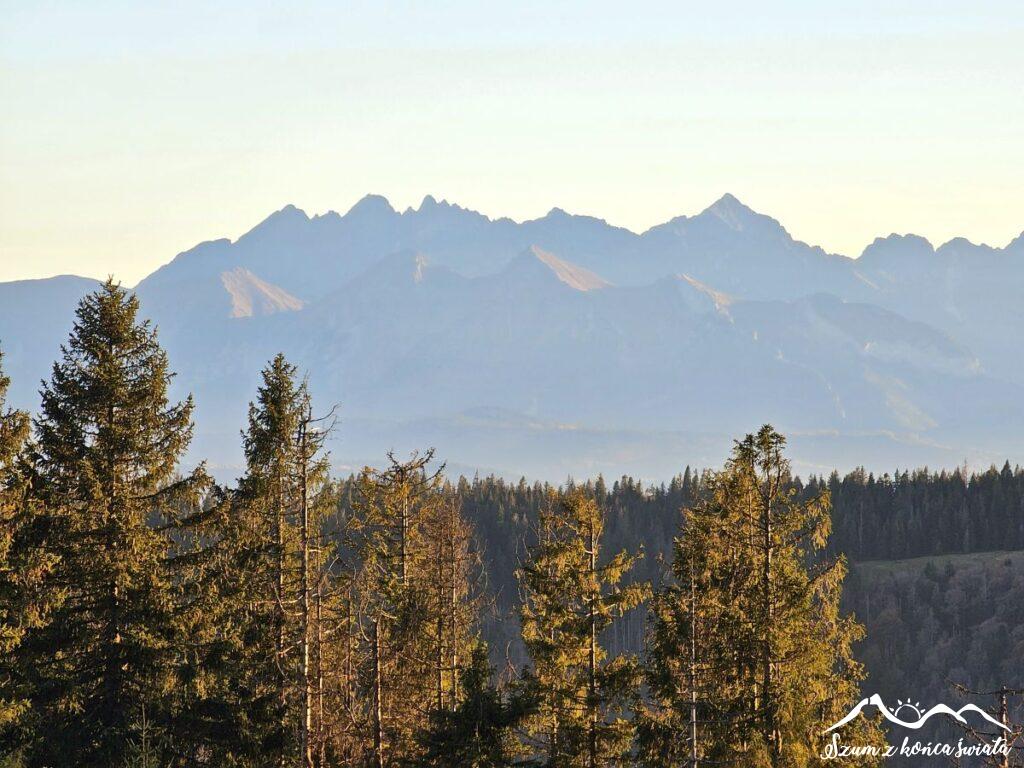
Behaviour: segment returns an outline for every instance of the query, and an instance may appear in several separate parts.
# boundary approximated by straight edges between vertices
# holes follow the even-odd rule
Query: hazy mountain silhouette
[[[666,476],[684,463],[718,463],[733,436],[767,421],[794,435],[793,451],[802,469],[865,464],[872,468],[1020,458],[1024,444],[1024,361],[1014,352],[1024,323],[1024,235],[1002,250],[955,240],[938,248],[911,234],[877,239],[855,260],[792,239],[782,225],[727,194],[696,216],[679,217],[640,234],[556,209],[530,222],[494,219],[428,196],[417,208],[398,213],[382,196],[366,196],[347,213],[312,216],[288,205],[236,240],[207,241],[179,255],[136,286],[145,313],[156,322],[177,372],[176,388],[195,392],[197,407],[196,455],[207,455],[216,468],[239,462],[238,434],[262,364],[280,349],[306,370],[320,403],[341,402],[344,422],[334,454],[344,464],[371,460],[387,449],[435,443],[442,455],[463,466],[551,477],[626,471],[648,476]],[[0,337],[17,404],[36,407],[35,393],[71,324],[74,304],[95,282],[65,277],[0,284]]]

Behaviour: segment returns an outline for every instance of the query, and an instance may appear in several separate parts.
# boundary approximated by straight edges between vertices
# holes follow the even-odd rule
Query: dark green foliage
[[[543,757],[543,765],[554,768],[616,764],[629,754],[632,744],[632,727],[627,715],[639,689],[640,671],[636,656],[625,654],[610,656],[599,640],[621,617],[641,604],[649,591],[645,583],[622,583],[639,558],[623,551],[609,557],[603,547],[604,516],[596,502],[581,488],[550,497],[547,505],[540,511],[535,541],[529,547],[520,575],[523,603],[521,610],[523,639],[532,664],[522,686],[534,705],[528,723],[530,742]]]
[[[168,362],[132,296],[110,281],[81,302],[73,332],[44,389],[33,436],[27,415],[3,407],[7,381],[0,373],[0,766],[51,766],[299,766],[507,766],[688,765],[696,724],[698,753],[729,764],[811,766],[820,727],[854,698],[864,662],[870,675],[865,687],[886,697],[955,701],[950,681],[981,690],[1018,685],[1024,649],[1024,561],[1016,554],[950,558],[950,554],[1024,548],[1024,471],[1006,466],[968,477],[964,471],[793,478],[782,455],[783,438],[769,428],[742,441],[723,472],[690,472],[654,488],[629,478],[552,486],[486,478],[447,484],[432,464],[430,451],[334,485],[322,449],[329,426],[314,418],[306,386],[281,354],[267,366],[243,436],[246,469],[236,488],[211,488],[201,468],[182,478],[178,467],[191,435],[191,401],[170,402]],[[660,586],[649,610],[640,604],[648,581]],[[496,609],[483,613],[484,583]],[[652,628],[646,656],[641,656],[646,622]],[[934,563],[891,559],[927,555]],[[855,565],[844,584],[844,556]],[[862,723],[861,741],[878,735]]]
[[[868,668],[878,671],[869,679],[871,692],[878,692],[887,703],[911,697],[927,704],[944,701],[955,708],[968,701],[987,708],[996,703],[994,697],[965,699],[951,684],[958,683],[974,690],[993,691],[1003,686],[1024,687],[1024,552],[977,554],[865,563],[852,569],[844,607],[856,613],[868,632],[857,652]],[[921,740],[941,738],[954,741],[962,735],[948,720],[934,719],[922,729]],[[1024,725],[1024,700],[1015,697],[1009,701],[1010,722]],[[920,765],[909,757],[904,764],[894,759],[893,765]]]
[[[55,558],[40,547],[46,529],[40,507],[32,492],[33,472],[28,458],[29,418],[26,413],[5,408],[5,397],[9,383],[0,366],[0,752],[14,751],[30,729],[31,712],[29,708],[30,687],[23,661],[22,645],[28,632],[46,626],[51,611],[60,604],[61,593],[42,588],[44,581],[56,564]]]
[[[42,412],[37,420],[39,491],[46,508],[47,533],[42,547],[57,563],[45,586],[66,596],[46,626],[32,633],[28,646],[31,657],[34,713],[45,726],[45,736],[32,744],[35,765],[111,766],[120,764],[145,725],[169,753],[174,717],[173,693],[178,650],[184,640],[179,619],[174,555],[188,506],[194,504],[206,480],[201,468],[183,478],[174,473],[191,436],[191,401],[168,403],[167,390],[172,374],[149,324],[137,322],[138,300],[110,281],[81,302],[72,334],[42,391]]]
[[[229,746],[239,756],[254,761],[261,756],[273,764],[285,761],[296,749],[290,734],[294,731],[293,680],[295,627],[286,604],[294,590],[294,492],[292,468],[296,458],[295,438],[307,396],[297,379],[297,371],[279,354],[261,373],[262,381],[255,402],[250,404],[248,430],[242,435],[247,468],[226,508],[227,516],[221,533],[223,557],[220,581],[224,595],[220,609],[233,631],[220,636],[231,686],[227,706],[237,737]]]
[[[321,534],[322,509],[330,491],[326,484],[326,462],[320,452],[325,432],[313,432],[310,397],[296,370],[280,353],[265,367],[255,403],[250,403],[248,428],[242,436],[247,468],[235,491],[222,491],[212,505],[206,532],[211,542],[192,575],[198,604],[203,606],[192,629],[196,659],[193,671],[192,738],[201,743],[208,758],[220,765],[294,764],[302,750],[302,728],[306,722],[306,677],[312,658],[312,591],[322,583],[319,564],[325,560]]]
[[[500,768],[513,764],[521,750],[515,736],[515,729],[524,718],[525,708],[522,700],[504,693],[493,684],[494,670],[489,662],[486,644],[480,642],[474,646],[471,659],[461,675],[463,698],[454,709],[435,710],[431,715],[429,729],[420,737],[423,745],[423,754],[420,765],[432,768]]]
[[[851,644],[862,637],[862,627],[838,610],[845,564],[818,558],[830,532],[828,492],[799,500],[783,454],[784,438],[767,425],[738,443],[724,470],[709,477],[706,498],[687,511],[686,524],[676,545],[672,579],[658,596],[653,612],[647,680],[653,696],[641,712],[641,753],[647,765],[692,765],[696,762],[731,762],[775,768],[818,765],[822,731],[858,701],[862,668],[853,658]],[[857,743],[881,743],[880,735],[858,721]]]
[[[993,466],[985,472],[969,474],[964,470],[933,472],[922,470],[897,472],[877,477],[860,469],[841,478],[835,473],[826,480],[811,478],[806,491],[813,493],[827,487],[832,497],[835,513],[831,550],[845,553],[852,561],[900,559],[945,554],[1024,549],[1024,468],[1012,468],[1007,461],[1000,470]]]

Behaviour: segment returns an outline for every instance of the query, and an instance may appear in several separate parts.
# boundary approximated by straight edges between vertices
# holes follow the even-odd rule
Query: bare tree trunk
[[[693,564],[691,559],[690,566],[690,651],[689,668],[690,710],[691,768],[699,768],[698,758],[697,729],[696,655],[696,634],[695,617],[696,595]]]
[[[301,751],[300,763],[303,768],[313,768],[312,732],[313,686],[310,653],[311,630],[310,555],[310,521],[308,497],[308,467],[306,422],[301,422],[299,429],[300,492],[301,536],[301,584],[300,604],[302,628],[301,650],[302,698],[300,727]]]
[[[122,672],[124,663],[121,657],[121,596],[116,574],[112,570],[107,597],[108,603],[108,612],[105,630],[105,667],[103,671],[103,693],[105,701],[100,721],[109,727],[117,728],[123,715],[121,702],[123,689]],[[116,459],[112,446],[106,449],[107,478],[106,497],[106,543],[109,551],[114,552],[120,547],[116,533],[118,527],[116,503],[117,490],[116,473]],[[114,433],[114,407],[111,403],[107,408],[107,428]],[[113,354],[112,344],[109,351]]]
[[[549,764],[556,765],[560,753],[559,732],[559,719],[558,715],[556,694],[552,691],[551,700],[551,707],[552,713],[550,730],[551,728],[549,750]]]
[[[454,527],[456,520],[452,520],[453,527],[450,532],[451,578],[450,601],[451,636],[450,640],[452,689],[451,699],[453,708],[458,705],[459,695],[458,641],[459,637],[458,628],[457,573],[456,548],[456,533]]]
[[[588,768],[596,768],[597,762],[597,746],[598,710],[596,676],[597,670],[597,633],[596,602],[599,595],[595,592],[590,595],[589,616],[590,631],[589,648],[589,676],[588,687],[590,716],[589,731]],[[589,564],[591,576],[596,584],[597,578],[596,558],[597,552],[597,543],[593,517],[589,522]]]
[[[316,633],[316,689],[317,711],[316,740],[319,768],[323,768],[325,764],[325,740],[324,703],[323,638],[322,608],[323,594],[323,584],[320,578],[320,558],[317,554],[316,563],[317,585],[315,611]]]
[[[275,614],[276,630],[276,664],[279,713],[279,726],[281,743],[277,764],[283,768],[285,764],[285,748],[284,743],[287,732],[286,714],[287,710],[287,692],[284,672],[286,639],[285,634],[284,602],[285,598],[284,508],[284,491],[282,474],[279,469],[277,477],[277,507],[275,511],[275,519],[274,532],[277,558],[276,577],[276,607]]]
[[[379,619],[375,619],[373,623],[374,642],[373,653],[374,679],[373,714],[374,740],[374,762],[375,768],[384,768],[384,743],[382,719],[382,692],[381,647]]]
[[[407,540],[409,523],[408,519],[409,515],[407,494],[409,489],[403,489],[403,494],[400,519],[400,575],[403,586],[408,586],[407,551]]]
[[[352,591],[350,586],[348,596],[346,602],[346,644],[345,667],[345,679],[344,700],[347,711],[351,712],[353,701],[353,671],[352,626],[353,622],[352,609]]]
[[[1008,690],[1005,685],[1000,689],[999,696],[999,716],[1000,722],[1010,731],[1008,707]],[[1010,754],[1006,753],[1001,756],[1000,768],[1010,768],[1009,755]]]
[[[762,594],[764,618],[765,622],[762,655],[762,679],[764,710],[764,724],[769,750],[772,768],[781,768],[781,743],[777,713],[775,686],[773,650],[771,639],[774,606],[772,598],[773,536],[773,525],[771,504],[773,495],[769,478],[769,489],[762,499],[762,529],[764,549],[762,567]]]
[[[436,707],[439,712],[444,706],[444,664],[445,660],[443,595],[444,591],[443,558],[443,546],[439,535],[436,540],[435,560],[436,570],[436,608],[437,612],[436,621],[437,652],[436,659]]]

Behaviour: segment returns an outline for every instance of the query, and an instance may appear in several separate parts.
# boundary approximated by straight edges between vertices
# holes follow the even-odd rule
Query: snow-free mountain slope
[[[297,311],[302,309],[304,302],[292,296],[282,289],[264,281],[242,266],[221,273],[220,280],[230,299],[231,305],[230,317],[235,318],[243,318],[289,311]]]
[[[530,250],[530,254],[545,265],[550,268],[557,278],[570,287],[580,291],[596,290],[609,286],[608,282],[592,272],[583,268],[562,260],[550,253],[534,245]]]
[[[369,195],[346,212],[310,216],[291,205],[282,208],[236,240],[210,240],[182,253],[136,286],[144,315],[156,323],[176,371],[175,394],[195,394],[197,427],[194,455],[229,473],[239,460],[238,433],[264,361],[281,351],[307,372],[318,403],[341,403],[344,424],[333,456],[342,465],[371,461],[388,448],[406,450],[434,443],[452,464],[535,474],[554,479],[603,471],[665,476],[683,463],[719,463],[732,438],[767,421],[793,436],[798,465],[821,468],[974,462],[1024,458],[1024,357],[1015,353],[1024,324],[1024,237],[1001,249],[957,239],[937,248],[914,234],[878,238],[856,261],[798,241],[779,222],[726,195],[695,216],[681,216],[640,234],[556,208],[534,221],[497,220],[432,196],[400,213],[383,197]],[[96,282],[60,277],[46,282],[0,284],[0,335],[17,405],[35,408],[35,390],[71,326],[74,303]]]

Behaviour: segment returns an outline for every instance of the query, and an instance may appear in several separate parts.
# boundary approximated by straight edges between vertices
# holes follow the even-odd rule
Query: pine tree
[[[596,502],[581,489],[567,491],[561,498],[553,498],[539,516],[537,542],[531,546],[520,575],[523,594],[522,619],[523,639],[533,665],[524,683],[537,706],[530,732],[548,767],[585,766],[592,768],[623,759],[631,747],[632,729],[627,716],[639,679],[639,667],[634,657],[622,655],[609,659],[599,639],[615,620],[639,605],[647,594],[646,584],[622,582],[639,558],[622,552],[605,561],[600,550],[604,521]]]
[[[167,393],[172,374],[151,326],[138,320],[138,300],[111,281],[79,303],[72,334],[42,391],[42,412],[36,423],[40,485],[49,525],[45,552],[58,561],[47,587],[67,596],[47,625],[31,635],[34,675],[33,705],[46,731],[36,745],[36,762],[47,765],[116,766],[123,762],[144,721],[156,735],[169,738],[179,625],[176,618],[176,579],[169,565],[183,513],[195,504],[207,480],[201,467],[185,477],[176,476],[177,465],[191,438],[192,399],[170,404]]]
[[[707,498],[687,512],[682,537],[676,542],[673,581],[655,600],[650,641],[648,681],[653,700],[640,717],[640,752],[648,764],[694,766],[730,762],[775,768],[819,765],[823,744],[822,732],[856,702],[863,669],[852,657],[851,646],[864,632],[853,618],[840,615],[839,602],[845,570],[844,562],[821,557],[830,531],[828,492],[800,500],[783,453],[785,439],[767,426],[738,442],[726,469],[707,478]],[[858,720],[859,733],[848,741],[881,744],[881,736],[872,722]],[[673,733],[686,737],[673,742]]]

